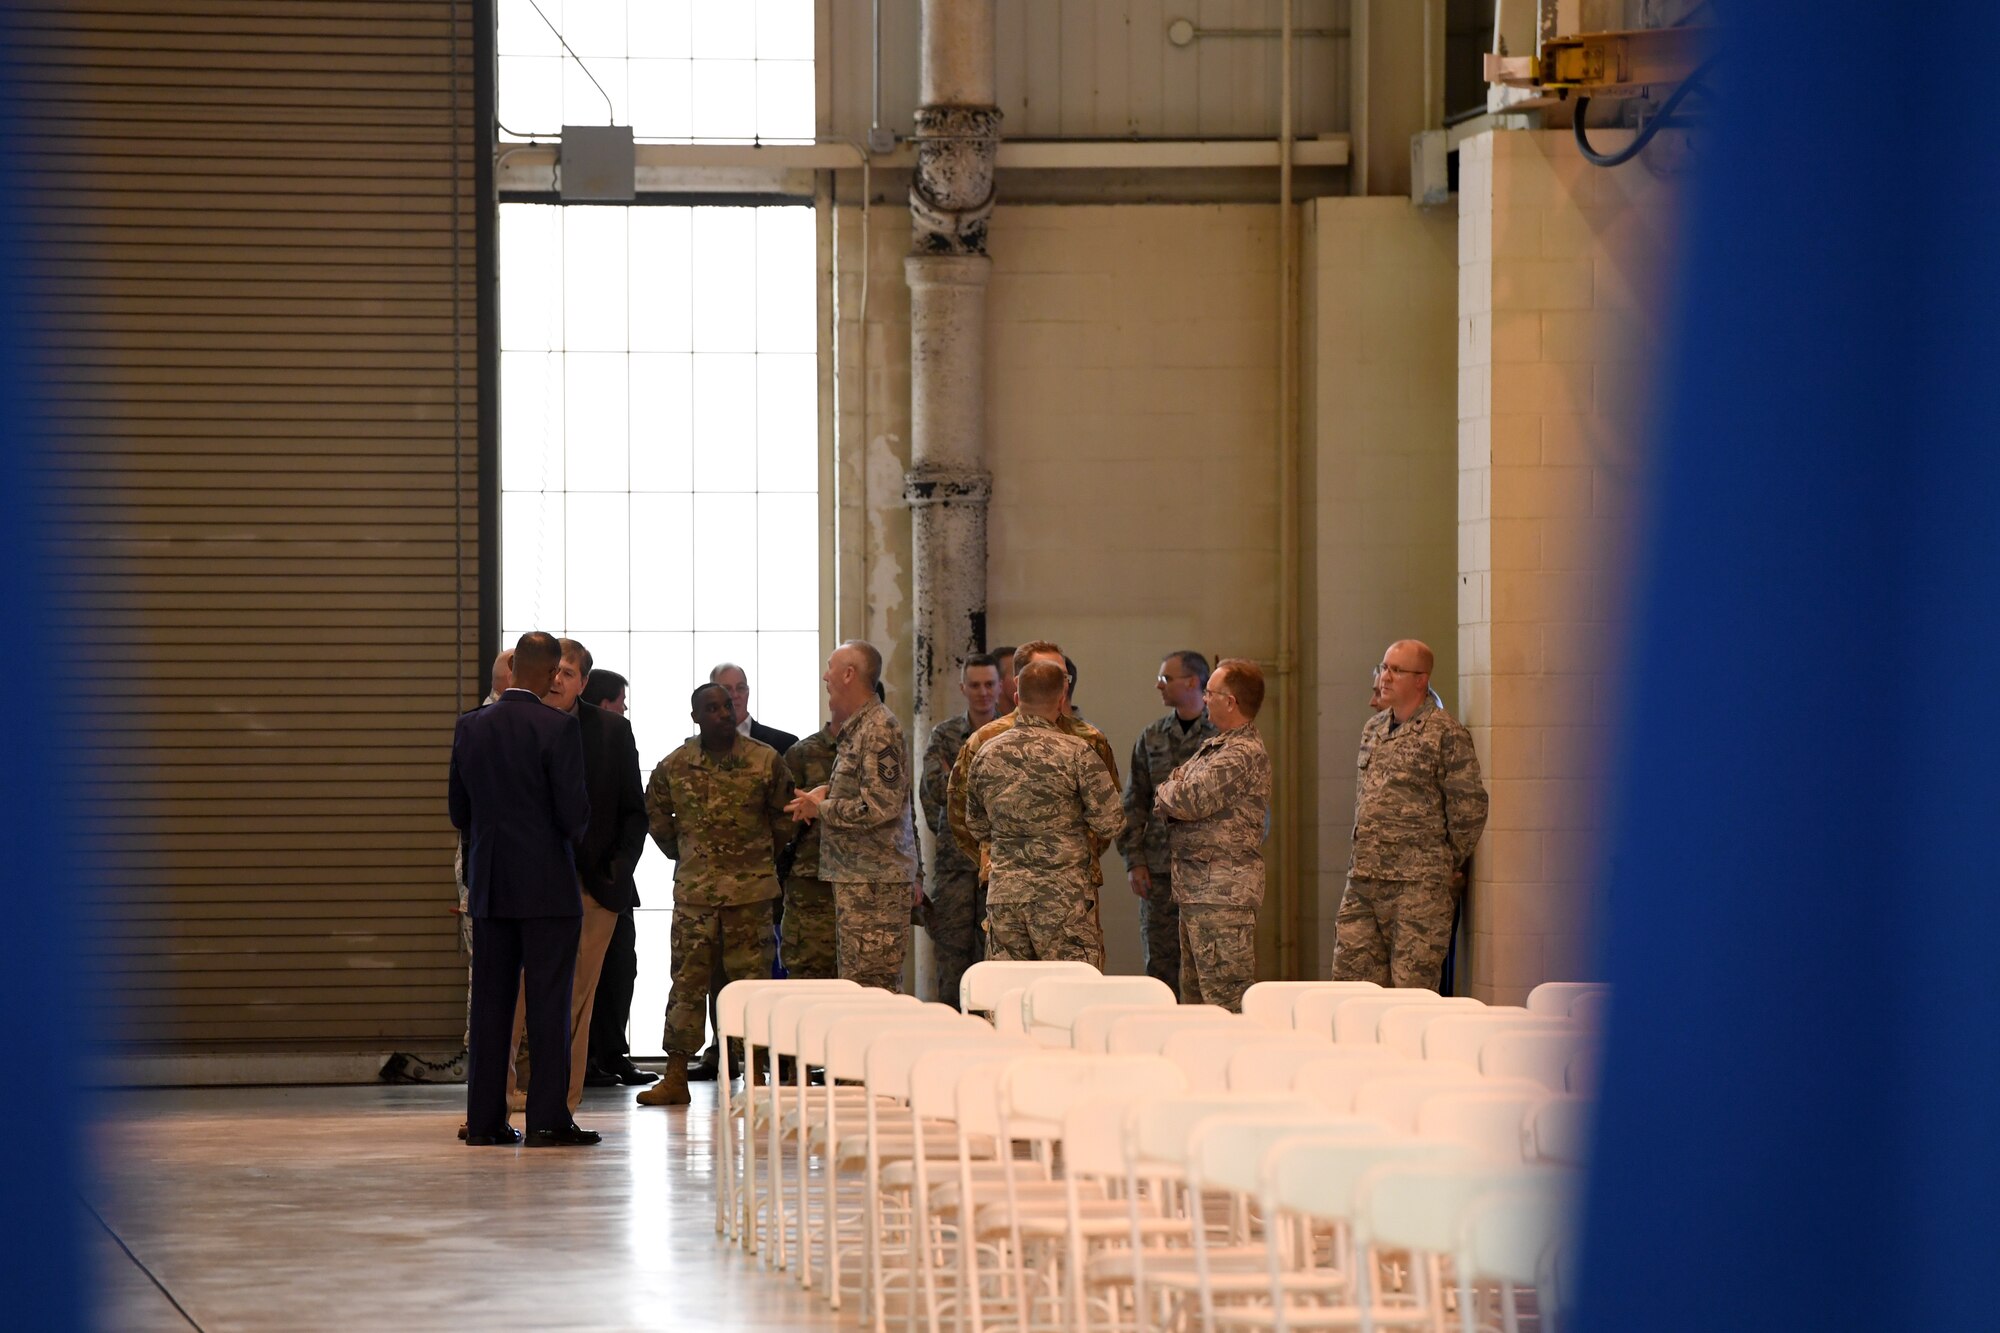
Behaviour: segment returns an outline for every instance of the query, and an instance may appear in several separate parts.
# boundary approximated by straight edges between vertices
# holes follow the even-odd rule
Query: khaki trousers
[[[570,1064],[567,1103],[572,1116],[580,1105],[587,1065],[591,1019],[599,975],[620,914],[603,907],[586,892],[582,895],[583,915],[575,968],[570,1017]],[[520,1059],[519,1049],[525,1029],[525,991],[515,1010],[507,1092],[511,1098],[519,1087],[527,1082],[526,1062]]]

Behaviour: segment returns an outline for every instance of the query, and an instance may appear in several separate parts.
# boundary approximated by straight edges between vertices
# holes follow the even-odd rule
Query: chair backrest
[[[1383,1014],[1393,1008],[1406,1005],[1444,1003],[1446,999],[1429,990],[1414,988],[1388,988],[1379,994],[1348,997],[1338,1004],[1333,1013],[1333,1038],[1339,1044],[1377,1044],[1379,1022]]]
[[[1576,997],[1569,1006],[1568,1017],[1582,1027],[1598,1030],[1603,1027],[1610,999],[1609,990],[1588,991]]]
[[[1422,1058],[1424,1054],[1424,1034],[1431,1025],[1446,1017],[1475,1015],[1483,1017],[1493,1012],[1490,1007],[1464,997],[1444,997],[1434,1002],[1396,1006],[1383,1011],[1377,1023],[1377,1045],[1413,1058]]]
[[[1482,1072],[1494,1076],[1531,1078],[1557,1094],[1568,1090],[1568,1071],[1575,1058],[1593,1051],[1595,1035],[1566,1031],[1508,1029],[1490,1036],[1479,1049],[1479,1066]]]
[[[1486,1042],[1503,1032],[1556,1031],[1575,1033],[1578,1029],[1567,1019],[1536,1015],[1521,1009],[1493,1007],[1481,1012],[1455,1014],[1430,1025],[1423,1030],[1421,1054],[1428,1061],[1462,1064],[1475,1069],[1480,1068],[1480,1054]]]
[[[1262,1163],[1272,1147],[1285,1139],[1304,1133],[1312,1133],[1371,1138],[1381,1133],[1381,1126],[1360,1117],[1337,1117],[1319,1108],[1290,1112],[1234,1111],[1206,1117],[1191,1130],[1186,1151],[1185,1170],[1190,1186],[1206,1189],[1223,1189],[1253,1197],[1263,1188]]]
[[[1025,987],[1038,977],[1065,975],[1095,975],[1099,970],[1084,962],[984,960],[971,965],[962,975],[960,985],[960,1007],[967,1012],[994,1012],[999,999],[1007,990]]]
[[[1354,1094],[1354,1113],[1378,1118],[1399,1132],[1415,1133],[1418,1108],[1424,1100],[1443,1091],[1467,1091],[1488,1089],[1495,1083],[1473,1070],[1460,1067],[1422,1063],[1405,1071],[1382,1074],[1363,1083]],[[1537,1089],[1531,1084],[1515,1085],[1510,1082],[1505,1090],[1533,1094]]]
[[[1349,1132],[1305,1134],[1279,1141],[1268,1150],[1263,1164],[1264,1194],[1270,1205],[1287,1212],[1325,1221],[1352,1221],[1361,1184],[1370,1172],[1386,1164],[1404,1162],[1467,1166],[1478,1160],[1474,1151],[1458,1143],[1420,1140],[1379,1128],[1373,1135]]]
[[[1280,1028],[1293,1028],[1296,1002],[1307,995],[1316,994],[1352,995],[1380,991],[1381,987],[1373,981],[1265,981],[1254,983],[1245,991],[1242,1001],[1242,1015],[1265,1026]]]
[[[957,1119],[959,1087],[967,1071],[979,1065],[995,1065],[1036,1053],[1037,1048],[1017,1038],[1008,1038],[996,1033],[994,1040],[967,1044],[944,1044],[919,1054],[910,1067],[908,1089],[911,1113],[926,1119]],[[942,1043],[956,1042],[956,1038],[941,1030],[935,1038]],[[990,1088],[986,1099],[987,1119],[992,1120],[992,1097]]]
[[[1244,1026],[1248,1021],[1218,1005],[1182,1005],[1170,1010],[1161,1010],[1113,1018],[1106,1036],[1106,1054],[1160,1054],[1169,1037],[1181,1031],[1204,1026]]]
[[[1067,1044],[1078,1013],[1091,1006],[1102,1004],[1140,1004],[1163,1008],[1174,1008],[1178,1002],[1172,990],[1152,976],[1057,976],[1039,977],[1028,985],[1023,1014],[1031,1035],[1043,1029],[1060,1030]]]
[[[847,979],[819,979],[775,980],[758,978],[728,982],[717,996],[717,1018],[725,1037],[742,1039],[749,1030],[746,1024],[746,1013],[752,997],[761,993],[771,994],[773,1004],[777,996],[800,991],[860,990],[859,984]]]
[[[880,998],[845,1000],[806,1000],[788,1035],[783,1026],[789,1015],[786,1005],[773,1012],[771,1050],[774,1054],[800,1056],[808,1065],[824,1065],[826,1035],[832,1024],[846,1017],[888,1011],[906,1013],[922,1007],[914,998],[880,991]]]
[[[1417,1109],[1415,1130],[1419,1137],[1463,1143],[1475,1149],[1485,1160],[1508,1165],[1526,1160],[1525,1129],[1535,1109],[1550,1099],[1546,1094],[1482,1091],[1444,1091],[1423,1100]]]
[[[1590,1145],[1593,1102],[1577,1095],[1552,1098],[1534,1109],[1524,1130],[1524,1157],[1530,1160],[1574,1166],[1586,1164]]]
[[[1146,1055],[1082,1055],[1072,1052],[1050,1052],[1007,1064],[999,1074],[999,1103],[1012,1137],[1058,1136],[1069,1109],[1080,1101],[1102,1098],[1151,1099],[1176,1095],[1185,1089],[1185,1077],[1177,1066],[1163,1057]]]
[[[912,1097],[913,1070],[921,1058],[936,1052],[988,1047],[1007,1044],[988,1024],[972,1016],[957,1015],[968,1020],[968,1026],[958,1027],[926,1021],[912,1026],[893,1025],[881,1030],[867,1046],[861,1079],[872,1093],[907,1101]],[[830,1047],[840,1044],[838,1032],[829,1041]]]
[[[1127,1169],[1130,1144],[1128,1125],[1137,1108],[1177,1100],[1181,1094],[1162,1095],[1152,1080],[1161,1076],[1154,1074],[1131,1086],[1079,1098],[1069,1105],[1062,1119],[1062,1153],[1065,1172],[1110,1179],[1120,1177]],[[1155,1062],[1160,1057],[1136,1057]]]
[[[1309,1058],[1296,1065],[1290,1086],[1297,1095],[1310,1099],[1335,1114],[1353,1113],[1357,1092],[1368,1080],[1423,1067],[1423,1063],[1374,1046],[1336,1046],[1325,1054]]]
[[[1465,1204],[1458,1219],[1458,1261],[1475,1281],[1506,1281],[1522,1287],[1536,1287],[1544,1280],[1549,1256],[1568,1237],[1579,1182],[1575,1172],[1545,1170],[1476,1194]],[[1557,1293],[1542,1291],[1542,1309],[1556,1303]]]
[[[1227,1070],[1231,1057],[1249,1047],[1277,1047],[1296,1051],[1303,1059],[1327,1050],[1326,1042],[1296,1033],[1261,1027],[1245,1020],[1236,1025],[1200,1024],[1171,1034],[1162,1045],[1161,1052],[1184,1070],[1191,1090],[1202,1092],[1220,1092],[1227,1089]]]
[[[1001,1080],[1007,1069],[1023,1060],[1062,1060],[1083,1058],[1071,1052],[1050,1050],[1027,1043],[1018,1057],[996,1062],[973,1062],[961,1069],[953,1100],[953,1116],[963,1134],[977,1136],[997,1136],[1000,1128],[999,1093]],[[1010,1125],[1010,1130],[1023,1137],[1045,1137],[1060,1129],[1055,1125],[1030,1126],[1023,1120]]]
[[[1534,987],[1528,995],[1526,1007],[1535,1013],[1553,1016],[1567,1016],[1575,1000],[1581,995],[1609,990],[1608,985],[1602,982],[1544,982]]]
[[[1027,1031],[1024,1014],[1026,987],[1016,986],[1006,990],[993,1000],[991,1009],[984,1012],[990,1012],[995,1029],[1006,1035],[1026,1037]],[[966,1009],[967,1013],[983,1012]]]
[[[1345,1003],[1362,998],[1387,998],[1394,995],[1409,995],[1407,991],[1394,991],[1367,983],[1337,983],[1342,989],[1312,989],[1299,994],[1292,1004],[1292,1026],[1298,1031],[1332,1038],[1334,1034],[1334,1015]]]
[[[817,994],[823,998],[831,993],[850,998],[863,994],[866,989],[850,982],[821,985],[818,981],[784,982],[755,980],[729,983],[724,990],[740,985],[747,988],[740,996],[741,1012],[732,1026],[732,1015],[725,1009],[719,1015],[726,1035],[740,1038],[760,1046],[768,1043],[770,1014],[778,1003],[789,997]]]
[[[1357,1243],[1396,1246],[1433,1254],[1457,1253],[1459,1221],[1468,1205],[1482,1194],[1532,1184],[1535,1177],[1550,1170],[1540,1165],[1485,1165],[1461,1161],[1401,1161],[1378,1164],[1361,1179],[1355,1197],[1354,1233]]]
[[[868,1051],[885,1033],[924,1028],[935,1028],[960,1035],[966,1041],[993,1037],[992,1029],[984,1020],[964,1014],[951,1006],[928,1002],[917,1006],[885,1008],[883,1012],[852,1015],[829,1026],[821,1043],[824,1050],[823,1066],[829,1079],[860,1080],[866,1077]],[[804,1038],[803,1023],[801,1047],[811,1045]]]
[[[1167,1012],[1152,1004],[1100,1004],[1088,1006],[1079,1011],[1071,1030],[1071,1047],[1083,1053],[1098,1054],[1107,1053],[1111,1028],[1116,1021],[1132,1015],[1153,1015]]]
[[[1294,1032],[1293,1036],[1311,1043],[1310,1047],[1289,1043],[1247,1043],[1228,1055],[1224,1071],[1224,1084],[1230,1092],[1291,1094],[1302,1060],[1316,1060],[1341,1050],[1330,1042]]]
[[[858,988],[850,992],[797,992],[781,996],[762,1016],[763,1022],[750,1033],[750,1041],[768,1047],[775,1055],[794,1056],[799,1053],[800,1025],[808,1013],[825,1013],[858,1011],[896,1003],[889,992],[871,988]],[[758,1006],[753,1002],[753,1017]]]
[[[1140,1169],[1163,1166],[1179,1167],[1185,1163],[1190,1137],[1203,1121],[1214,1116],[1233,1114],[1307,1115],[1319,1112],[1319,1108],[1304,1098],[1283,1094],[1215,1094],[1185,1093],[1150,1101],[1130,1108],[1124,1124],[1125,1149],[1131,1162]]]

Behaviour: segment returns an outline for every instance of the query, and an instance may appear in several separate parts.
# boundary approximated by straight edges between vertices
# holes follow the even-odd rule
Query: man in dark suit
[[[629,866],[621,883],[597,899],[608,907],[615,901],[623,902],[598,974],[595,997],[590,1010],[585,1082],[587,1087],[643,1086],[659,1077],[632,1064],[628,1036],[629,1016],[637,975],[635,908],[641,903]],[[581,702],[625,722],[624,737],[632,737],[628,716],[629,682],[622,674],[592,665],[586,674]],[[609,795],[600,795],[599,767],[591,761],[591,790],[594,839],[601,802],[609,802]],[[645,844],[645,817],[634,746],[632,778],[638,798],[639,850]],[[586,728],[585,737],[587,761],[591,751],[591,734]],[[587,865],[583,873],[587,889],[592,881]]]
[[[712,669],[708,680],[726,690],[732,702],[738,733],[771,747],[782,757],[799,741],[797,736],[754,719],[749,710],[750,690],[745,669],[736,663],[723,662]],[[712,1029],[719,1032],[717,997],[726,979],[719,954],[712,973],[709,1003]],[[713,1079],[716,1068],[715,1048],[710,1046],[689,1069],[688,1078],[698,1081]],[[780,932],[784,900],[781,896],[773,900],[773,921],[774,939]],[[788,875],[790,856],[787,852],[777,870],[781,881]]]
[[[579,723],[541,702],[561,661],[558,641],[546,633],[530,632],[516,645],[513,684],[495,703],[465,714],[458,721],[449,768],[449,812],[453,825],[468,836],[465,868],[474,939],[466,1139],[473,1146],[518,1144],[521,1136],[508,1125],[505,1086],[513,1014],[518,990],[525,985],[527,1030],[537,1058],[526,1102],[529,1146],[594,1145],[600,1136],[576,1127],[567,1107],[569,1012],[583,907],[574,851],[586,836],[591,819]]]

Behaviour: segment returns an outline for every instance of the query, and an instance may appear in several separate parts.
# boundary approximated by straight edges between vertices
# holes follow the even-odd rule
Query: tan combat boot
[[[660,1080],[637,1095],[637,1104],[647,1106],[684,1106],[690,1103],[687,1075],[687,1058],[684,1053],[668,1052],[664,1071]]]

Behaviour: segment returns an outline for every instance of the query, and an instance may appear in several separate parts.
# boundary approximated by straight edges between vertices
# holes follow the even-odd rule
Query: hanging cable
[[[1639,130],[1632,142],[1623,149],[1610,154],[1600,153],[1591,147],[1586,126],[1586,113],[1592,99],[1579,96],[1576,101],[1574,115],[1574,137],[1580,153],[1590,164],[1603,168],[1615,167],[1630,161],[1643,151],[1661,129],[1665,127],[1681,104],[1691,94],[1700,90],[1700,82],[1715,63],[1712,57],[1691,73],[1669,97],[1656,115]]]
[[[560,30],[546,15],[533,0],[527,0],[531,7],[556,36],[564,51],[574,58],[607,103],[607,124],[615,124],[615,109],[609,96],[581,58],[569,45]]]

